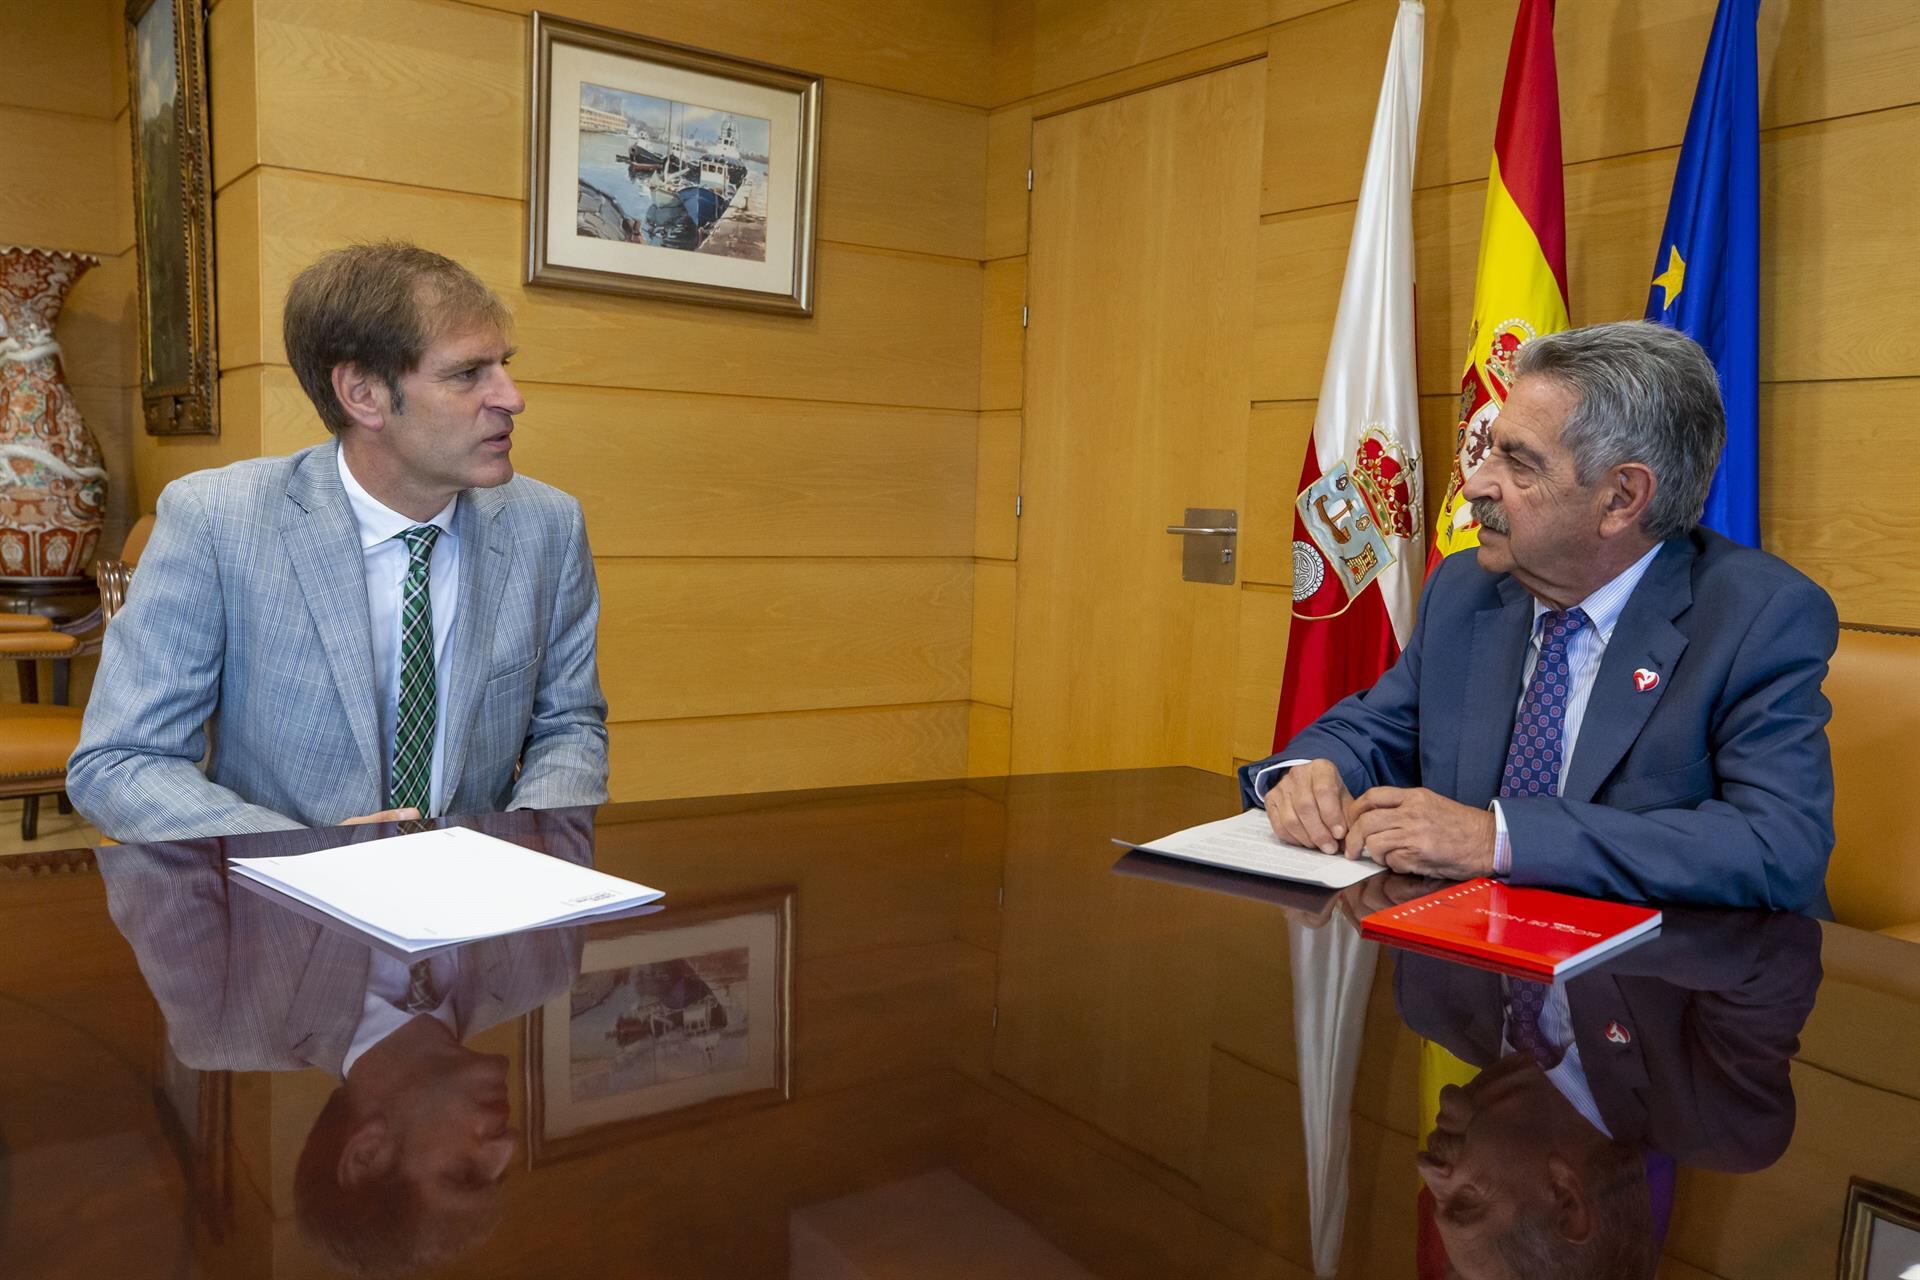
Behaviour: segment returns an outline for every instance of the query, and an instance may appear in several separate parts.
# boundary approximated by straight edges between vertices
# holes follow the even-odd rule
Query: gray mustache
[[[1471,502],[1470,507],[1474,519],[1485,528],[1504,535],[1511,532],[1506,515],[1491,499],[1478,499]]]

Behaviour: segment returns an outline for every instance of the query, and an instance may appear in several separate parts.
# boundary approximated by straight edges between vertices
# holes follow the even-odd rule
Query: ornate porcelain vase
[[[71,286],[99,260],[88,255],[13,246],[0,247],[0,578],[54,578],[82,576],[91,561],[102,529],[108,479],[98,446],[83,422],[64,379],[52,328]]]

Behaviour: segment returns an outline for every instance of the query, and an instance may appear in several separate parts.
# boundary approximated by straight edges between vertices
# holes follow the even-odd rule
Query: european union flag
[[[1738,541],[1758,547],[1758,348],[1759,160],[1756,25],[1759,0],[1720,0],[1691,110],[1655,268],[1646,316],[1688,333],[1707,350],[1717,370],[1726,410],[1728,438],[1705,509],[1704,524]]]

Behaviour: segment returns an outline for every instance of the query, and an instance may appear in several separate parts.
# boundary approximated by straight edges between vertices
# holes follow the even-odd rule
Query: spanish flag
[[[1557,78],[1552,35],[1553,0],[1520,0],[1499,112],[1475,284],[1475,297],[1462,382],[1455,459],[1438,521],[1429,569],[1443,556],[1478,545],[1478,529],[1460,489],[1490,449],[1490,431],[1511,386],[1514,352],[1530,338],[1569,327],[1564,200]]]

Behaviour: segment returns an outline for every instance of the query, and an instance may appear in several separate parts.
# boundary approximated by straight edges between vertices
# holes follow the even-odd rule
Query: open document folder
[[[448,827],[349,845],[304,855],[233,859],[230,871],[346,924],[408,957],[471,941],[629,911],[663,897],[659,891],[461,827]]]
[[[1340,889],[1386,870],[1382,865],[1364,859],[1354,860],[1280,842],[1274,833],[1264,810],[1252,809],[1230,818],[1198,825],[1147,843],[1136,843],[1115,838],[1113,843],[1143,852],[1297,882]]]

